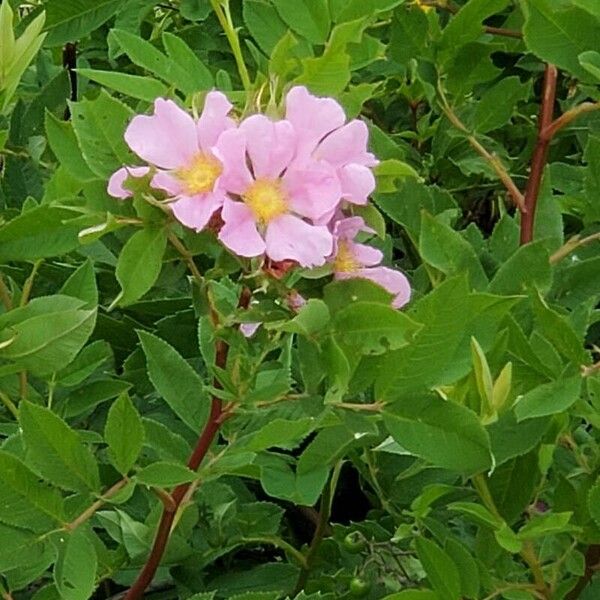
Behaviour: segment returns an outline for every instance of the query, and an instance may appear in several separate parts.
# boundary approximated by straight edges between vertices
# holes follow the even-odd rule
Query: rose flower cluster
[[[112,175],[107,191],[117,199],[132,196],[125,183],[129,177],[150,177],[150,185],[166,194],[174,217],[185,226],[198,231],[205,229],[214,214],[219,213],[223,223],[217,237],[231,251],[241,257],[266,257],[273,261],[293,261],[303,267],[317,267],[331,262],[336,279],[366,278],[382,286],[394,295],[394,307],[402,307],[410,299],[410,285],[402,272],[380,265],[383,255],[379,250],[356,241],[359,232],[373,233],[360,217],[346,215],[351,204],[365,205],[376,186],[372,168],[379,162],[367,149],[368,129],[361,120],[346,121],[344,110],[334,99],[315,97],[305,87],[297,86],[288,91],[285,102],[285,119],[274,120],[262,114],[251,115],[238,123],[230,116],[232,105],[222,93],[214,91],[207,95],[202,115],[196,120],[171,100],[156,99],[152,116],[138,115],[133,118],[125,133],[126,144],[148,165],[123,167]]]

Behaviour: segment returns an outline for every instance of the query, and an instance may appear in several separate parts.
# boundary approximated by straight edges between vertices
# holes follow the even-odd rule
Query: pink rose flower
[[[331,232],[326,226],[312,224],[335,210],[341,198],[341,188],[334,168],[324,161],[319,161],[307,156],[298,159],[296,150],[299,142],[298,133],[288,120],[272,121],[264,115],[254,115],[241,122],[238,128],[225,131],[220,137],[213,151],[223,165],[223,172],[219,182],[228,195],[223,204],[222,217],[224,224],[218,237],[232,252],[245,257],[255,257],[265,255],[273,261],[293,260],[305,267],[320,266],[332,252],[333,242]]]
[[[235,123],[228,115],[233,106],[221,92],[210,92],[207,96],[202,114],[197,121],[171,100],[157,99],[154,104],[154,115],[137,115],[130,123],[125,133],[125,140],[133,151],[156,170],[150,185],[168,193],[174,200],[170,205],[176,218],[183,224],[199,232],[205,227],[213,214],[223,205],[226,195],[219,182],[224,167],[212,150],[220,134],[234,127]],[[122,186],[127,176],[140,177],[148,172],[148,167],[124,167],[112,175],[107,189],[111,195],[122,198],[132,195]]]
[[[369,132],[365,123],[355,119],[345,124],[346,118],[343,108],[332,98],[319,98],[310,94],[305,87],[298,86],[291,89],[286,96],[286,119],[293,125],[299,136],[298,150],[299,156],[310,156],[317,161],[324,161],[333,166],[340,182],[343,199],[354,204],[365,205],[376,184],[372,169],[378,162],[374,155],[367,150]]]
[[[380,265],[384,255],[378,249],[354,241],[360,231],[374,233],[374,231],[365,225],[364,220],[360,217],[351,217],[337,221],[334,225],[334,252],[331,259],[334,271],[334,278],[338,280],[357,278],[367,279],[379,285],[395,296],[392,302],[393,307],[400,308],[409,302],[411,295],[411,289],[408,280],[404,274],[397,270]]]

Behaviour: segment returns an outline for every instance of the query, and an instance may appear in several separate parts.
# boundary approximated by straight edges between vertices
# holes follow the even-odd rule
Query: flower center
[[[262,224],[267,224],[273,219],[287,212],[288,207],[286,195],[279,180],[262,179],[258,179],[247,189],[243,195],[243,199],[245,203],[251,210],[258,221]]]
[[[342,240],[339,240],[337,253],[334,260],[334,271],[340,273],[348,273],[355,272],[361,266],[355,257],[348,243]]]
[[[435,9],[433,5],[429,5],[423,0],[414,0],[414,4],[420,8],[423,12],[429,12]]]
[[[216,158],[209,154],[201,153],[194,158],[190,165],[176,170],[175,175],[181,182],[186,193],[190,195],[202,194],[212,191],[215,182],[222,172],[222,165]]]

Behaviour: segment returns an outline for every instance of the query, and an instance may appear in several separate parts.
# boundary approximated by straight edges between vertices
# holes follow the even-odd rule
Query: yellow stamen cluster
[[[251,210],[255,217],[261,224],[265,225],[275,218],[287,212],[288,208],[287,198],[280,181],[268,179],[257,179],[245,192],[242,197],[244,202]]]
[[[211,155],[202,153],[196,156],[190,164],[175,171],[176,176],[182,183],[185,193],[192,195],[206,193],[213,190],[216,179],[222,174],[222,165],[216,158]]]
[[[429,4],[424,0],[414,0],[414,4],[418,7],[424,12],[428,12],[434,10],[435,6],[431,4]]]
[[[348,243],[342,240],[338,240],[338,248],[336,256],[334,260],[334,271],[340,273],[348,273],[355,272],[361,266],[352,252]]]

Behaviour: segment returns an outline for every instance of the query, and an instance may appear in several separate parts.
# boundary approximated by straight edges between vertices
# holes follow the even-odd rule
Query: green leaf
[[[579,55],[587,51],[600,51],[600,21],[592,17],[583,9],[573,6],[565,5],[556,7],[551,0],[530,0],[521,3],[526,19],[524,30],[524,40],[529,50],[535,54],[542,60],[555,64],[583,81],[592,81],[596,79],[579,63]]]
[[[513,76],[501,80],[486,91],[477,103],[474,111],[473,120],[474,129],[482,134],[499,128],[509,122],[519,102],[526,100],[529,96],[532,85],[528,82],[522,84],[518,76]]]
[[[520,294],[531,289],[538,289],[545,292],[550,288],[552,281],[552,270],[549,260],[549,254],[543,239],[520,247],[509,259],[503,262],[490,283],[488,288],[491,293],[506,295],[513,294]]]
[[[148,375],[157,391],[181,420],[185,423],[197,434],[204,425],[208,416],[210,403],[209,398],[204,389],[203,381],[199,376],[189,365],[168,343],[153,335],[140,330],[138,334],[147,360]]]
[[[96,277],[92,261],[88,259],[70,275],[61,288],[58,293],[85,301],[86,308],[95,308],[98,304],[98,291],[96,283]]]
[[[111,360],[113,356],[111,347],[105,340],[98,340],[84,347],[73,361],[64,369],[57,373],[57,380],[61,386],[70,387],[75,386],[81,383],[98,368]]]
[[[475,41],[482,35],[483,29],[482,23],[484,19],[499,12],[508,5],[509,0],[469,0],[450,21],[448,25],[443,31],[440,43],[442,57],[447,60],[449,56],[455,55],[457,51],[469,43]]]
[[[392,436],[400,445],[415,455],[425,459],[434,465],[468,475],[484,471],[492,465],[492,459],[488,434],[481,424],[476,414],[466,407],[442,399],[436,396],[416,396],[408,400],[396,402],[385,408],[384,419],[385,425]]]
[[[66,542],[60,551],[53,573],[55,584],[63,600],[89,600],[95,588],[96,572],[98,560],[92,536],[85,528],[79,527],[68,535]]]
[[[407,590],[404,590],[400,592],[389,595],[384,596],[382,600],[441,600],[440,596],[431,590],[419,589],[411,589]]]
[[[49,410],[26,401],[20,404],[20,421],[28,456],[42,476],[58,486],[71,491],[96,491],[100,486],[98,468],[94,457],[90,451],[82,442],[78,434],[74,431],[61,419]]]
[[[71,122],[66,122],[59,119],[51,113],[47,111],[45,115],[45,127],[49,145],[55,155],[60,162],[68,171],[68,173],[80,181],[89,181],[95,179],[96,174],[91,171],[83,157]]]
[[[193,481],[198,478],[197,474],[181,464],[165,462],[156,462],[144,468],[136,474],[136,478],[139,482],[149,486],[160,487],[170,487]]]
[[[76,213],[68,209],[46,205],[42,205],[27,211],[0,227],[0,261],[4,262],[13,261],[32,261],[47,257],[65,254],[79,247],[78,233],[82,226],[75,219]]]
[[[540,538],[545,538],[546,536],[573,530],[573,526],[569,524],[573,513],[571,512],[562,512],[558,513],[549,513],[536,516],[524,525],[517,533],[518,539],[525,540]]]
[[[174,85],[186,94],[191,94],[197,90],[193,84],[193,80],[181,65],[167,57],[149,42],[134,34],[124,30],[112,29],[108,37],[114,40],[125,52],[133,63],[143,68],[167,82]]]
[[[340,22],[353,20],[368,16],[372,16],[377,13],[390,10],[404,3],[407,0],[371,0],[367,3],[362,0],[330,0],[329,4],[332,18],[335,22]]]
[[[401,9],[394,12],[394,17],[391,24],[391,40],[388,48],[391,58],[403,66],[407,66],[410,60],[421,56],[427,53],[426,45],[429,37],[429,23],[426,14],[418,7],[413,5],[408,9]]]
[[[449,276],[468,273],[471,285],[477,289],[485,288],[488,283],[484,270],[472,246],[457,232],[426,212],[422,212],[421,231],[419,245],[419,252],[425,261]]]
[[[144,428],[141,419],[128,394],[124,393],[114,402],[109,410],[104,432],[104,437],[108,445],[109,455],[114,466],[121,474],[126,475],[135,463],[142,449],[144,441]]]
[[[39,534],[22,529],[4,525],[0,522],[0,538],[3,542],[0,545],[0,571],[5,573],[10,569],[18,567],[22,569],[31,562],[33,558],[43,550],[43,545],[39,540]]]
[[[287,28],[273,5],[265,0],[246,0],[243,4],[243,15],[244,21],[253,38],[254,38],[263,52],[270,56],[278,41],[285,35]]]
[[[383,362],[376,384],[376,396],[382,399],[408,398],[413,392],[453,383],[472,369],[470,343],[471,337],[475,337],[485,353],[491,347],[497,330],[505,316],[518,300],[514,298],[475,293],[470,295],[465,278],[454,278],[446,281],[429,294],[414,304],[407,314],[412,319],[424,325],[416,334],[413,341],[406,347],[390,352]]]
[[[311,337],[315,334],[323,331],[329,323],[330,315],[328,307],[322,300],[316,299],[310,299],[301,308],[299,312],[294,318],[282,325],[277,327],[279,330],[291,333],[297,333],[307,337]]]
[[[446,542],[445,547],[446,553],[451,557],[457,568],[459,573],[461,584],[461,591],[463,596],[470,599],[475,600],[479,599],[480,585],[480,577],[477,563],[465,546],[465,545],[450,537]]]
[[[133,114],[131,109],[102,90],[100,94],[96,99],[70,103],[74,130],[83,156],[89,167],[99,178],[106,179],[116,170],[125,164],[136,164],[137,160],[131,152],[123,139],[123,135],[127,123]]]
[[[46,12],[46,26],[48,33],[46,40],[46,46],[58,46],[68,42],[76,42],[86,35],[100,26],[115,14],[121,5],[121,0],[48,0],[44,5]]]
[[[581,53],[578,57],[579,62],[581,65],[588,73],[592,75],[596,82],[600,82],[600,53],[596,51],[588,51]]]
[[[303,70],[301,75],[296,79],[296,83],[304,84],[317,94],[337,95],[344,91],[351,79],[350,66],[351,59],[348,50],[349,43],[360,43],[367,22],[363,18],[340,24],[334,28],[321,56],[314,58],[307,58],[302,61]],[[287,4],[287,0],[281,0]]]
[[[134,303],[152,288],[160,273],[162,266],[162,261],[167,242],[166,229],[158,227],[147,227],[135,232],[129,239],[119,254],[116,270],[116,277],[121,286],[122,291],[117,299],[118,303],[123,306]]]
[[[8,343],[0,349],[0,357],[14,361],[22,368],[44,377],[67,366],[75,357],[85,344],[94,329],[96,318],[96,310],[70,309],[56,310],[53,303],[46,298],[44,302],[36,303],[36,313],[31,316],[31,312],[22,311],[13,316],[12,320],[0,334],[0,339]]]
[[[208,67],[199,59],[191,48],[180,37],[168,32],[164,32],[162,36],[163,44],[171,61],[176,64],[186,72],[189,88],[194,91],[209,90],[214,86],[214,79]]]
[[[418,557],[427,575],[428,580],[441,599],[446,600],[458,600],[460,597],[461,586],[459,573],[455,564],[448,554],[438,546],[435,542],[423,537],[418,537],[415,542]]]
[[[357,302],[336,313],[334,320],[335,335],[342,343],[355,348],[364,354],[379,354],[406,346],[421,328],[420,324],[415,322],[403,313],[391,307],[372,302]]]
[[[274,5],[284,22],[294,31],[305,38],[310,42],[314,44],[323,44],[326,40],[329,32],[330,22],[328,4],[327,0],[297,0],[293,2],[286,0],[273,0]]]
[[[145,76],[140,76],[114,71],[107,71],[83,68],[78,68],[77,71],[80,75],[98,83],[104,86],[131,97],[151,102],[158,97],[166,96],[168,92],[168,88],[162,83],[155,79]]]
[[[64,522],[63,499],[58,491],[40,482],[39,477],[28,468],[19,458],[0,450],[0,479],[3,483],[0,487],[0,521],[37,532],[43,533],[59,526]]]
[[[514,409],[518,421],[559,413],[567,410],[570,406],[576,402],[580,395],[582,380],[580,375],[566,379],[562,379],[546,384],[537,387],[523,395],[518,399]]]
[[[588,493],[587,502],[590,515],[595,522],[598,527],[600,527],[600,478],[590,489]]]

